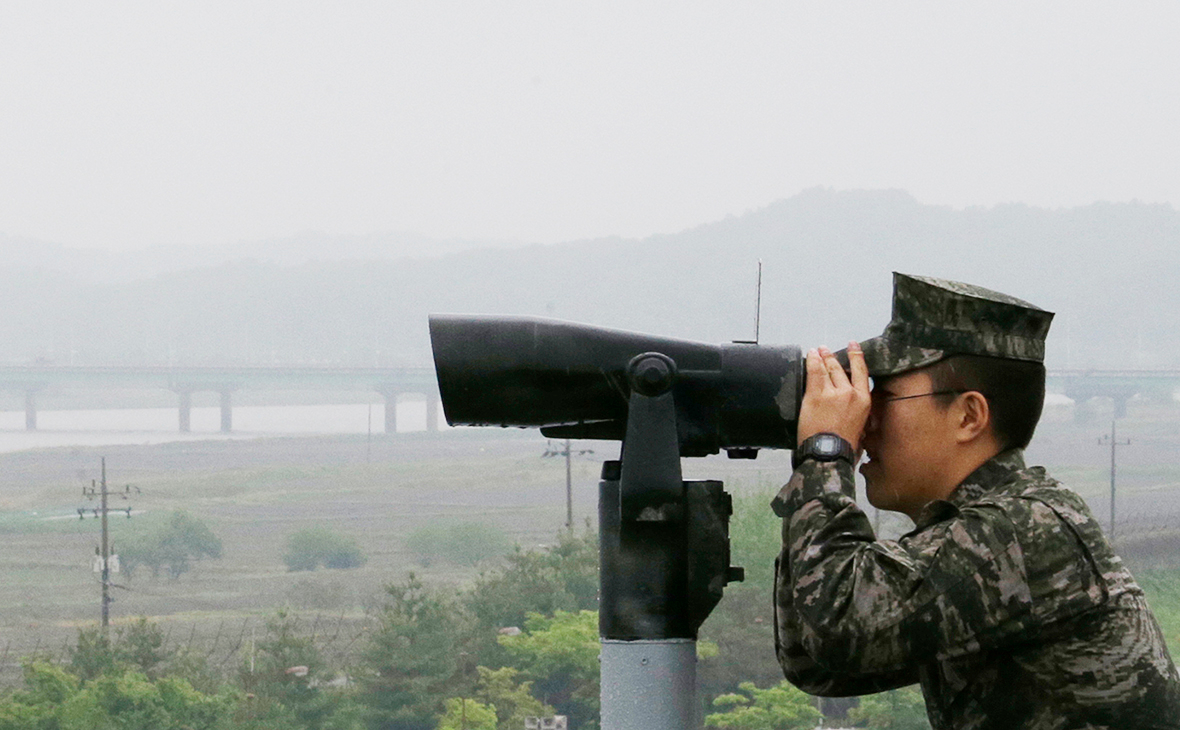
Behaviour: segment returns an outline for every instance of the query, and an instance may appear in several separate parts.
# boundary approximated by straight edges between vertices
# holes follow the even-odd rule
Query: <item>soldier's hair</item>
[[[1026,448],[1031,440],[1042,412],[1044,402],[1046,371],[1042,363],[973,355],[955,355],[934,364],[928,370],[935,391],[979,391],[986,399],[990,410],[993,433],[1003,449]],[[945,405],[951,402],[955,396],[949,395],[938,398]]]

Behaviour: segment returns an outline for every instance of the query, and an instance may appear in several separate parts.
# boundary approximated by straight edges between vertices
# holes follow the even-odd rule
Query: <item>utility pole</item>
[[[107,499],[108,495],[105,462],[105,457],[101,459],[101,529],[102,585],[102,604],[101,623],[105,635],[109,630],[109,611],[110,597],[109,592],[110,578],[108,507]]]
[[[93,479],[90,489],[83,487],[83,495],[89,499],[100,498],[100,508],[92,510],[95,517],[101,517],[100,567],[101,571],[101,625],[105,636],[109,631],[109,606],[112,601],[110,594],[111,583],[110,579],[112,559],[110,547],[108,515],[109,511],[108,502],[109,495],[106,475],[105,456],[101,460],[101,485],[96,485]],[[132,487],[127,485],[122,495],[123,499],[129,499]],[[125,512],[130,519],[132,508],[128,506],[115,511]],[[84,519],[86,509],[78,508],[79,518]],[[136,494],[141,491],[135,488]]]
[[[567,511],[565,527],[572,530],[573,522],[572,493],[572,473],[571,456],[572,452],[569,438],[564,440],[564,448],[557,449],[550,443],[542,457],[564,456],[566,472],[566,501]],[[577,455],[593,454],[593,450],[584,449],[576,451]]]
[[[1100,438],[1099,444],[1109,442],[1110,446],[1110,517],[1109,540],[1113,544],[1115,538],[1116,518],[1116,446],[1131,444],[1130,438],[1124,441],[1118,441],[1116,437],[1116,420],[1112,418],[1111,433]]]
[[[570,440],[565,438],[564,450],[566,474],[566,491],[567,513],[566,521],[565,525],[568,530],[572,530],[573,519],[572,502],[572,476],[571,465]]]

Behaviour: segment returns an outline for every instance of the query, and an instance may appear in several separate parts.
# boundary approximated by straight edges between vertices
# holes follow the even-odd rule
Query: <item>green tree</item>
[[[348,694],[320,688],[317,682],[331,672],[323,659],[315,640],[305,632],[296,616],[281,609],[267,621],[265,636],[254,644],[251,656],[243,664],[240,675],[243,686],[255,704],[256,715],[279,718],[286,714],[271,705],[276,703],[289,712],[297,727],[309,730],[343,730],[361,727],[361,709]]]
[[[61,730],[93,730],[104,728],[123,730],[216,730],[223,727],[233,701],[229,695],[206,696],[196,691],[184,680],[177,678],[164,678],[154,683],[141,673],[129,671],[120,675],[105,675],[87,683],[83,689],[65,702],[60,709]]]
[[[524,550],[519,547],[507,555],[503,566],[480,575],[462,600],[475,622],[472,650],[485,666],[501,666],[507,659],[496,640],[498,630],[505,627],[523,627],[527,616],[534,613],[550,617],[557,611],[596,610],[598,585],[598,547],[596,534],[588,528],[581,533],[563,530],[558,535],[556,544],[540,549]]]
[[[219,559],[222,555],[222,543],[205,522],[184,511],[174,511],[163,525],[136,539],[132,539],[121,551],[121,561],[124,572],[130,577],[141,565],[150,568],[154,577],[158,577],[160,570],[164,569],[172,580],[191,569],[191,561],[206,558]]]
[[[301,631],[298,617],[281,608],[267,620],[265,634],[253,644],[250,656],[245,658],[241,671],[241,680],[246,692],[283,699],[292,697],[306,690],[311,679],[319,676],[323,668],[323,663],[318,649],[313,639]],[[299,666],[302,670],[294,671]]]
[[[556,714],[555,709],[535,698],[532,693],[532,681],[519,681],[518,677],[520,673],[517,669],[510,667],[495,669],[479,666],[478,671],[479,676],[476,696],[490,706],[495,708],[498,730],[518,730],[524,727],[525,717],[547,717]]]
[[[426,567],[438,558],[454,565],[473,566],[485,560],[498,558],[506,553],[510,547],[509,537],[500,528],[480,522],[466,522],[456,523],[436,522],[414,530],[406,538],[407,547],[417,555],[419,563]]]
[[[463,659],[473,659],[464,651],[462,640],[469,630],[465,616],[450,594],[428,588],[412,572],[405,582],[386,586],[387,601],[377,618],[378,623],[363,654],[363,662],[369,675],[361,678],[361,699],[370,709],[376,727],[385,730],[430,730],[443,706],[443,700],[459,692],[470,693],[473,688],[461,668]]]
[[[85,683],[63,668],[43,662],[28,662],[24,668],[24,687],[0,701],[0,730],[221,730],[226,727],[236,698],[229,694],[205,695],[195,690],[184,679],[168,677],[153,682],[145,674],[132,670],[105,673]]]
[[[532,613],[525,622],[525,632],[515,636],[501,636],[500,641],[510,655],[512,665],[521,670],[521,674],[533,682],[534,694],[562,714],[569,716],[572,726],[578,728],[597,723],[599,714],[599,662],[600,644],[597,613],[592,611],[569,612],[557,610],[551,618]]]
[[[77,643],[69,649],[70,667],[75,676],[84,681],[88,681],[104,674],[114,671],[117,665],[117,659],[110,639],[101,628],[79,629]]]
[[[355,538],[343,535],[324,527],[313,527],[299,530],[289,536],[282,558],[290,571],[314,570],[321,566],[333,569],[345,569],[359,567],[367,561]]]
[[[153,680],[162,675],[170,654],[164,646],[163,634],[158,625],[141,616],[134,623],[115,627],[115,640],[109,639],[104,631],[98,627],[79,630],[76,645],[70,648],[70,668],[75,675],[85,682],[106,674],[119,673],[132,669],[141,672]]]
[[[868,730],[929,730],[930,726],[922,693],[917,687],[905,687],[899,689],[861,697],[859,707],[849,710],[849,719]]]
[[[448,698],[445,702],[445,709],[438,722],[435,730],[497,730],[498,726],[496,708],[473,699],[465,698]]]
[[[732,730],[792,730],[815,727],[823,715],[813,706],[811,697],[784,681],[767,689],[758,689],[751,681],[739,684],[740,694],[724,694],[713,699],[713,705],[722,711],[706,716],[705,727]]]
[[[0,701],[0,730],[58,730],[60,726],[58,714],[62,705],[76,694],[81,684],[79,679],[62,668],[53,665],[45,661],[36,660],[25,662],[23,666],[24,689],[17,690]]]
[[[164,673],[171,652],[164,647],[164,635],[158,624],[142,616],[130,624],[118,626],[116,630],[116,639],[114,647],[117,662],[141,672],[150,679],[157,679]]]

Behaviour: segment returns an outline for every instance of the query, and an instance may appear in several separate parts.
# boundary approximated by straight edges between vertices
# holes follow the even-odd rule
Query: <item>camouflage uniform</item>
[[[1082,499],[1047,476],[1041,467],[1025,468],[1020,450],[1011,450],[983,464],[946,499],[927,504],[914,530],[897,541],[876,541],[869,520],[854,502],[853,467],[843,462],[804,462],[774,501],[774,509],[783,519],[783,548],[776,570],[776,650],[788,680],[812,694],[835,696],[868,694],[921,681],[932,727],[966,729],[1180,728],[1180,679],[1141,590],[1108,543]]]
[[[1118,558],[1082,499],[1047,476],[1041,467],[1026,468],[1020,449],[1003,452],[981,465],[946,498],[925,505],[913,530],[897,541],[877,541],[866,514],[854,502],[854,467],[846,462],[803,461],[771,505],[783,521],[783,549],[776,565],[776,652],[788,680],[813,695],[844,696],[867,694],[920,682],[934,729],[1180,728],[1180,679],[1140,588]],[[1017,299],[969,285],[895,274],[894,316],[884,335],[862,344],[873,376],[900,374],[961,352],[1040,362],[1051,314]]]

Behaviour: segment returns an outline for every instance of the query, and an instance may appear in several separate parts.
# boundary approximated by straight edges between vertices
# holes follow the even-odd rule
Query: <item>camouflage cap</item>
[[[969,354],[1038,362],[1043,362],[1045,339],[1054,315],[1023,300],[984,288],[959,282],[907,275],[894,272],[892,318],[882,335],[861,343],[871,376],[894,375],[926,366],[952,355]]]

